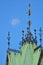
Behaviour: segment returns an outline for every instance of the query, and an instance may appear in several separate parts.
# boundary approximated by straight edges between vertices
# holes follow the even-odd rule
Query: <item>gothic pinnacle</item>
[[[10,32],[8,32],[8,38],[7,36],[8,42],[8,50],[10,47]]]
[[[42,31],[41,26],[39,32],[40,30],[40,35],[39,33],[40,37],[40,44],[42,41]]]
[[[31,9],[30,11],[31,4],[29,2],[29,6],[28,4],[29,8],[28,13],[27,13],[29,17],[28,26],[30,31],[31,21],[30,21]]]

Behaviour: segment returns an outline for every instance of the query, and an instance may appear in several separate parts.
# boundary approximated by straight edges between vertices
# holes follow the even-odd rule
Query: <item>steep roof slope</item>
[[[27,41],[26,44],[24,44],[20,50],[20,53],[16,53],[15,55],[15,52],[13,52],[9,51],[8,54],[8,65],[38,65],[39,60],[41,52],[41,48],[40,48],[35,51],[33,50],[38,46],[34,43],[35,44],[30,43],[30,45]]]

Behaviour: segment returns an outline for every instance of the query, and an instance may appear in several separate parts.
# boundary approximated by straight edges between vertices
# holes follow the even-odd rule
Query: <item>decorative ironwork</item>
[[[31,21],[29,19],[28,24],[28,29],[30,32]]]
[[[41,44],[42,40],[42,31],[41,26],[39,32],[40,30],[40,35],[39,33],[40,37],[40,44],[43,45]]]
[[[29,42],[32,41],[31,37],[32,39],[32,34],[30,30],[31,23],[30,19],[31,11],[30,9],[31,5],[29,2],[29,9],[27,13],[29,16],[28,26],[27,29],[27,34],[25,36],[25,40]]]
[[[36,44],[37,46],[37,38],[36,33],[36,29],[34,29],[35,38],[30,29],[31,25],[30,14],[31,16],[31,9],[30,11],[31,4],[29,2],[29,9],[27,13],[28,13],[29,19],[28,23],[27,32],[24,38],[24,30],[22,30],[22,42],[20,44],[22,47],[25,42],[29,42],[30,43],[31,42]],[[21,53],[22,54],[19,50],[11,49],[10,48],[10,32],[8,32],[8,50],[16,53]],[[40,30],[40,35],[39,33],[40,37],[40,44],[42,41],[42,31],[41,26],[39,32]],[[39,46],[33,50],[35,51],[39,48],[40,48],[41,45]],[[18,48],[21,49],[21,47]]]
[[[36,29],[34,29],[35,38],[34,41],[36,44],[37,46],[37,38],[36,33]]]
[[[20,53],[20,51],[15,49],[9,49],[9,51],[17,53]]]
[[[30,17],[31,14],[31,10],[29,9],[28,14]]]
[[[7,37],[8,41],[8,50],[10,47],[10,32],[8,32],[8,39]]]
[[[24,30],[22,30],[22,46],[24,42]]]
[[[31,9],[30,11],[31,4],[29,2],[29,9],[27,13],[30,17],[31,14]]]

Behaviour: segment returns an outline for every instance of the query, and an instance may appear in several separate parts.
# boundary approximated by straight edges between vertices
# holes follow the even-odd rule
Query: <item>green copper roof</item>
[[[35,42],[34,44],[30,43],[30,45],[27,41],[26,45],[25,43],[20,50],[22,53],[23,54],[17,53],[16,52],[16,56],[14,52],[11,52],[10,56],[8,53],[9,65],[37,65],[38,63],[41,51],[40,47],[39,49],[37,49],[34,53],[34,49],[38,46],[35,45]]]

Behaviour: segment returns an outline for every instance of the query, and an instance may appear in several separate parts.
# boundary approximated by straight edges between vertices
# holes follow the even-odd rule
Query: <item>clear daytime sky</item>
[[[8,45],[7,43],[8,43],[7,37],[8,35],[8,30],[10,32],[10,36],[11,38],[10,43],[10,47],[14,49],[14,48],[18,49],[20,45],[19,44],[20,40],[21,41],[22,34],[22,30],[23,28],[26,34],[26,31],[27,23],[29,19],[27,14],[25,13],[29,10],[28,9],[29,0],[0,0],[0,65],[5,65],[6,63],[6,57]],[[41,26],[43,31],[43,0],[30,0],[31,4],[31,17],[30,18],[32,23],[31,26],[31,30],[33,34],[33,31],[36,27],[37,31],[37,35],[39,40],[39,29]],[[42,34],[42,40],[43,39],[43,35]],[[40,45],[40,43],[37,44]],[[42,41],[43,44],[43,40]]]

